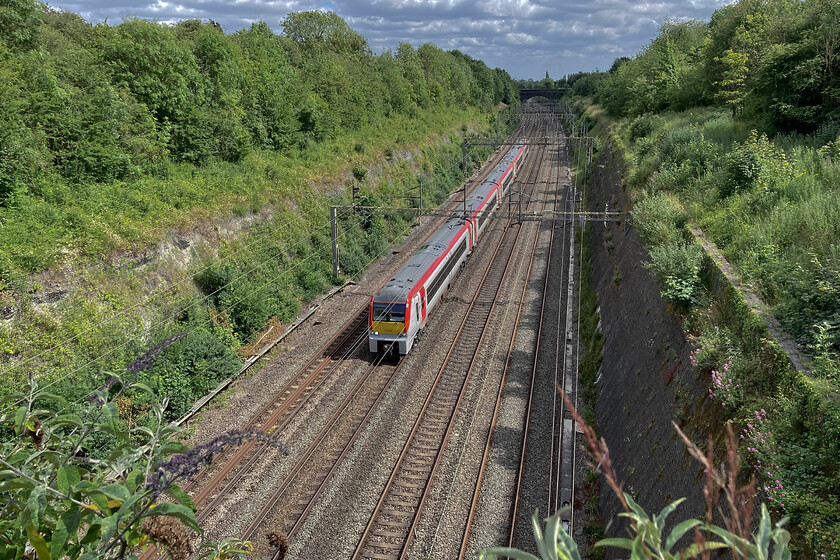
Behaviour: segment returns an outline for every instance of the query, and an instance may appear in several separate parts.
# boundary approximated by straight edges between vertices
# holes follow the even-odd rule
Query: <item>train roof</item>
[[[375,295],[373,300],[384,302],[394,302],[405,301],[412,290],[424,274],[447,249],[451,243],[458,235],[465,223],[463,217],[454,217],[449,219],[434,233],[428,239]],[[523,142],[511,147],[499,163],[479,186],[475,188],[466,201],[467,215],[473,215],[505,173],[524,144]]]
[[[450,218],[426,241],[376,294],[374,300],[388,302],[405,301],[413,288],[420,280],[423,275],[446,250],[462,229],[465,223],[462,218]]]

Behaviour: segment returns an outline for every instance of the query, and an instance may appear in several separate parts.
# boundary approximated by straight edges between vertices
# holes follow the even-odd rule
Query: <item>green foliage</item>
[[[673,197],[661,192],[657,192],[642,199],[634,205],[632,213],[634,224],[641,238],[650,245],[656,246],[662,244],[677,242],[682,239],[682,231],[686,222],[686,217],[679,204]]]
[[[840,339],[836,327],[840,322],[840,260],[834,255],[823,260],[813,253],[809,263],[797,266],[789,275],[785,286],[789,297],[780,307],[780,319],[788,330],[795,335],[802,345],[813,350],[814,355],[823,357],[822,362],[836,354],[840,346]]]
[[[637,117],[632,121],[629,127],[630,137],[632,141],[638,140],[639,138],[648,137],[664,124],[663,118],[650,114],[645,114]]]
[[[13,395],[15,415],[3,417],[4,423],[14,422],[15,439],[2,443],[0,454],[0,494],[5,507],[0,526],[4,538],[0,542],[0,554],[7,558],[24,557],[29,546],[42,558],[61,558],[80,559],[133,557],[132,550],[147,539],[141,527],[145,520],[159,516],[172,518],[201,533],[195,518],[195,506],[173,481],[159,488],[150,487],[150,475],[168,456],[186,451],[184,446],[168,439],[178,430],[164,421],[164,407],[152,404],[153,427],[127,427],[120,422],[115,398],[127,388],[117,381],[102,387],[92,395],[90,405],[70,407],[63,399],[39,390],[33,385],[29,392]],[[82,460],[92,434],[100,432],[110,434],[114,445],[107,457],[98,461]],[[157,503],[165,491],[177,501]],[[62,412],[50,412],[57,405]],[[143,391],[144,387],[137,385],[133,389]]]
[[[536,510],[532,517],[532,526],[535,542],[540,555],[539,557],[523,551],[507,547],[497,547],[480,550],[475,553],[482,560],[495,560],[505,557],[521,560],[580,560],[580,555],[575,541],[563,528],[561,520],[565,510],[561,510],[546,519],[545,534],[541,528],[539,510]]]
[[[618,514],[630,520],[633,538],[609,538],[599,541],[595,546],[617,548],[629,551],[630,558],[649,560],[678,560],[696,557],[706,551],[728,548],[745,560],[790,560],[792,556],[789,547],[790,533],[782,527],[788,519],[783,519],[773,527],[766,505],[762,504],[761,515],[758,529],[750,539],[744,539],[721,527],[707,524],[695,519],[688,519],[676,525],[666,536],[665,532],[667,518],[686,498],[681,498],[668,505],[657,515],[651,517],[626,492],[624,496],[630,511]],[[481,560],[495,560],[504,556],[521,560],[580,560],[580,554],[574,540],[563,528],[560,521],[562,510],[547,518],[545,536],[540,528],[538,510],[534,514],[532,520],[534,536],[540,556],[507,547],[488,548],[475,552]],[[693,543],[680,550],[673,550],[683,536],[695,529],[707,531],[719,537],[721,541],[706,541],[701,544]]]
[[[34,0],[5,0],[0,9],[0,40],[11,49],[20,50],[28,50],[33,48],[37,42],[40,25],[43,20],[43,5]]]
[[[640,236],[648,245],[651,259],[645,266],[656,274],[662,286],[661,294],[679,307],[686,308],[698,303],[702,288],[699,275],[703,260],[703,252],[699,244],[684,241],[684,229],[686,217],[676,200],[665,193],[658,192],[641,200],[634,206],[633,215],[634,223]]]
[[[241,363],[234,351],[219,338],[207,330],[197,329],[167,347],[151,368],[144,370],[141,375],[140,380],[151,388],[156,395],[167,397],[169,404],[164,416],[168,420],[173,420],[183,416],[197,399],[216,387],[218,382],[239,370]]]
[[[773,131],[813,131],[820,123],[836,118],[840,111],[840,66],[837,61],[837,41],[840,11],[836,3],[819,0],[792,3],[781,0],[766,2],[740,2],[717,9],[709,22],[666,23],[649,46],[631,60],[619,59],[599,85],[596,97],[614,116],[629,117],[664,109],[681,110],[715,103],[730,109],[732,115],[746,118],[754,125]]]
[[[650,250],[651,261],[645,265],[656,274],[662,285],[661,292],[663,296],[679,307],[688,307],[699,302],[702,287],[699,276],[703,259],[703,251],[697,243],[674,242],[655,247]]]
[[[366,40],[360,35],[349,27],[335,12],[308,11],[289,14],[281,23],[284,35],[297,43],[305,50],[323,49],[342,54],[367,54],[369,50]]]
[[[451,127],[455,120],[475,118],[474,110],[516,101],[512,79],[501,69],[494,70],[462,53],[448,53],[428,44],[417,50],[404,43],[395,54],[373,55],[364,39],[334,13],[306,12],[287,16],[283,36],[277,36],[264,21],[227,36],[216,23],[188,19],[172,27],[134,18],[115,26],[89,24],[73,13],[53,11],[31,0],[16,0],[0,8],[4,37],[0,37],[0,166],[0,220],[16,225],[0,232],[0,250],[18,272],[28,273],[52,266],[59,254],[80,251],[100,254],[137,243],[156,242],[166,226],[183,219],[186,212],[235,204],[231,197],[269,198],[280,177],[259,168],[261,160],[273,157],[290,187],[315,174],[310,157],[321,158],[335,146],[344,154],[347,145],[367,147],[372,155],[381,150],[382,134],[399,129],[408,143],[426,143],[429,137]],[[37,234],[22,248],[16,228]],[[221,168],[222,162],[241,163],[241,168]],[[76,219],[94,213],[97,220]],[[471,108],[457,116],[455,107]]]
[[[662,291],[678,306],[692,306],[690,320],[697,347],[692,357],[702,372],[711,375],[711,400],[727,404],[723,414],[749,432],[752,467],[768,481],[764,492],[775,513],[791,515],[791,549],[806,556],[836,550],[837,505],[824,497],[834,493],[840,473],[830,459],[840,453],[837,376],[840,351],[837,329],[840,298],[833,287],[839,285],[836,239],[840,238],[840,203],[836,193],[837,170],[831,137],[835,130],[827,125],[820,134],[769,137],[746,127],[724,111],[694,110],[681,113],[658,113],[664,122],[654,137],[640,136],[631,146],[636,166],[631,172],[633,188],[646,189],[634,207],[634,226],[649,245],[652,268],[661,281]],[[686,221],[698,223],[740,273],[742,280],[756,288],[784,327],[813,358],[814,380],[793,372],[782,348],[774,343],[762,319],[747,305],[743,295],[689,244],[680,224]],[[698,267],[707,281],[711,305],[703,307],[707,300],[694,273]],[[627,120],[619,126],[628,138],[632,121]],[[763,417],[758,429],[755,414]]]
[[[252,553],[254,548],[252,543],[235,537],[228,537],[216,543],[212,542],[206,542],[202,543],[200,552],[198,558],[201,560],[207,559],[212,560],[244,560]]]

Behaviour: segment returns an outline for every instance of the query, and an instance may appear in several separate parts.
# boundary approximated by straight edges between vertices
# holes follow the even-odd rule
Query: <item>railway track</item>
[[[269,532],[297,535],[313,508],[327,488],[400,372],[401,363],[374,361],[357,370],[341,394],[329,396],[330,381],[342,365],[366,339],[367,304],[356,311],[353,318],[297,372],[251,419],[245,428],[281,434],[315,397],[329,403],[331,415],[313,437],[307,435],[307,442],[283,468],[280,480],[267,499],[262,498],[261,508],[241,536],[254,540]],[[403,558],[408,550],[451,433],[467,385],[475,367],[474,358],[485,337],[511,262],[525,225],[508,225],[502,235],[477,294],[465,314],[458,333],[433,386],[387,485],[388,493],[383,495],[356,550],[355,558]],[[248,487],[270,460],[263,444],[248,443],[226,456],[222,468],[208,472],[187,487],[199,508],[199,522],[228,515],[224,510],[226,496],[238,487]],[[526,159],[529,174],[525,182],[537,186],[547,183],[540,175],[548,151],[558,149],[542,146]],[[461,557],[464,557],[489,450],[489,436],[461,544]],[[555,124],[535,120],[524,124],[515,135],[548,137]],[[534,262],[535,238],[528,258],[519,259],[518,269],[529,276]],[[496,395],[492,429],[504,385],[503,376]],[[515,315],[517,324],[521,314],[525,291],[523,286]],[[488,165],[469,183],[478,184],[493,165]],[[523,204],[535,204],[531,194],[523,193]],[[461,200],[456,195],[450,204],[456,210]],[[388,265],[399,266],[400,256]],[[511,336],[508,358],[515,336]]]
[[[275,491],[243,534],[243,539],[250,539],[261,530],[280,532],[292,538],[301,526],[302,522],[326,487],[341,462],[345,457],[396,376],[402,363],[385,361],[384,356],[379,356],[347,395],[324,427],[300,456],[298,461]],[[274,558],[279,558],[279,553],[275,553]]]
[[[526,281],[522,283],[522,289],[519,296],[514,328],[507,351],[507,357],[501,378],[499,382],[488,432],[480,464],[476,483],[469,509],[465,528],[458,554],[458,559],[464,559],[470,557],[468,549],[472,525],[476,514],[482,483],[492,449],[492,439],[502,401],[507,376],[520,321],[525,304],[528,285],[527,279],[531,277],[532,272],[539,241],[539,236],[533,235],[533,243],[527,263]],[[534,169],[533,183],[537,184],[541,183],[539,176],[544,167],[545,156],[549,149],[543,145],[540,161]],[[557,170],[555,166],[550,166],[548,185],[557,184]],[[543,136],[549,136],[553,131],[550,124],[538,133]],[[543,202],[543,206],[548,206],[547,200]]]
[[[492,266],[488,268],[476,298],[472,301],[451,347],[428,395],[401,455],[355,553],[354,558],[384,559],[389,558],[403,558],[403,552],[409,545],[430,485],[439,464],[439,459],[451,433],[452,422],[463,397],[463,389],[474,366],[473,358],[486,331],[487,321],[490,315],[518,234],[518,229],[509,228],[495,252]]]
[[[295,417],[327,383],[341,364],[366,342],[367,330],[367,304],[355,311],[352,319],[343,325],[340,331],[329,341],[278,391],[255,413],[243,428],[245,429],[279,434],[292,422]],[[220,469],[209,470],[199,474],[185,486],[185,490],[193,496],[193,501],[199,509],[197,516],[199,523],[203,523],[215,513],[229,492],[237,487],[256,466],[257,462],[270,448],[270,444],[248,441],[237,449],[222,455],[216,463],[222,465]],[[499,151],[491,159],[491,164],[484,166],[465,188],[480,183],[503,154]],[[151,546],[141,557],[145,560],[157,557],[160,552]],[[271,508],[267,505],[252,524],[255,528],[265,521],[261,518]],[[383,376],[373,375],[374,367],[362,376],[364,380],[377,379]],[[457,208],[458,200],[454,197],[444,206],[453,210]],[[336,419],[341,417],[340,410],[335,415]],[[335,457],[333,463],[339,461],[341,457]],[[279,487],[275,495],[281,494]],[[255,531],[249,528],[249,535]],[[429,227],[430,233],[435,229]]]
[[[365,341],[367,322],[366,308],[361,308],[350,322],[330,340],[276,393],[249,420],[243,429],[267,432],[282,431],[298,412],[327,380],[335,366],[341,362]],[[208,471],[201,472],[185,486],[184,490],[193,495],[193,501],[200,510],[197,515],[198,522],[203,523],[219,504],[227,492],[236,485],[254,464],[258,457],[268,449],[269,445],[251,440],[221,457],[222,468],[214,472]],[[158,551],[151,546],[141,558],[148,559],[158,556]]]
[[[492,257],[476,296],[471,302],[410,434],[355,552],[354,558],[384,559],[389,558],[406,558],[436,472],[439,467],[468,383],[477,362],[475,358],[486,335],[492,327],[489,321],[500,295],[501,287],[515,255],[514,249],[522,231],[522,224],[507,228]],[[531,156],[530,173],[537,174],[546,151],[542,150],[537,157]],[[465,532],[465,540],[468,535],[468,526]]]
[[[574,401],[576,390],[576,367],[574,361],[575,344],[573,327],[576,323],[574,301],[575,295],[574,224],[565,220],[553,223],[545,281],[539,315],[539,323],[528,399],[524,437],[517,480],[509,542],[509,546],[534,550],[530,529],[532,512],[538,508],[544,517],[573,504],[575,437],[574,426],[557,392],[562,389]],[[571,191],[562,203],[565,210],[572,210],[575,203],[575,193],[573,185]],[[572,507],[561,518],[567,530],[573,530]]]

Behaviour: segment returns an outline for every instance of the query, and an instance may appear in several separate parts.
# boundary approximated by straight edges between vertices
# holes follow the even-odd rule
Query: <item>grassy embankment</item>
[[[359,177],[367,204],[410,207],[409,190],[422,180],[425,208],[438,204],[462,181],[460,137],[467,129],[484,130],[489,119],[477,110],[432,110],[415,118],[391,117],[377,126],[340,136],[290,156],[259,150],[238,163],[216,163],[201,167],[174,163],[157,176],[146,176],[133,183],[119,182],[69,188],[59,187],[42,197],[19,200],[3,211],[0,246],[11,281],[1,289],[0,302],[12,316],[0,329],[4,396],[21,387],[30,375],[38,376],[38,385],[69,399],[69,410],[112,374],[147,384],[169,399],[168,417],[175,418],[221,379],[240,368],[236,350],[258,338],[268,322],[289,322],[304,303],[339,280],[332,273],[328,206],[349,204],[349,177]],[[339,236],[344,276],[354,277],[408,231],[415,218],[360,216],[342,218]],[[251,225],[231,237],[220,234],[219,246],[194,240],[187,251],[172,250],[149,260],[144,257],[155,244],[227,223],[236,216],[256,218]],[[139,393],[125,398],[121,406],[121,422],[142,423],[149,401]],[[58,289],[68,291],[57,303],[38,304],[36,297]],[[487,153],[471,152],[472,166]],[[40,286],[44,280],[57,282],[56,286]],[[153,351],[162,342],[161,353]]]
[[[652,255],[647,265],[660,279],[663,294],[675,307],[696,347],[691,361],[710,382],[709,398],[721,406],[739,434],[746,468],[759,477],[759,500],[767,502],[778,518],[789,514],[794,549],[800,557],[840,558],[840,471],[836,459],[840,454],[840,366],[838,362],[840,307],[840,142],[835,128],[825,127],[811,135],[780,135],[772,139],[750,130],[723,110],[701,109],[612,121],[591,106],[589,111],[601,125],[596,129],[626,161],[625,187],[634,199],[633,222]],[[762,318],[705,253],[689,231],[689,225],[699,230],[720,249],[748,289],[760,296],[762,312],[773,314],[811,359],[809,373],[796,372]]]

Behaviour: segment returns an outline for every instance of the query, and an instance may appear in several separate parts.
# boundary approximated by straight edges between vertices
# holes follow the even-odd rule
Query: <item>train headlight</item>
[[[379,332],[378,331],[374,331],[374,335],[377,336],[379,335]]]

